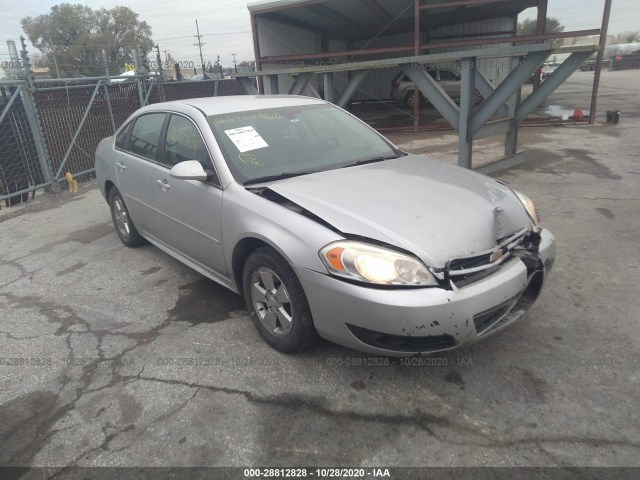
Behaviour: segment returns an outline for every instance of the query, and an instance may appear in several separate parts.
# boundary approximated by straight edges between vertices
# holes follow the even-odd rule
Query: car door
[[[132,219],[139,231],[146,233],[150,231],[155,213],[152,206],[154,193],[153,184],[153,173],[152,162],[157,160],[161,132],[166,118],[166,113],[148,113],[138,117],[122,130],[116,139],[114,154],[116,158],[115,166],[118,188],[123,196]]]
[[[221,242],[221,211],[223,191],[220,186],[209,151],[197,126],[191,119],[181,114],[171,113],[163,138],[162,159],[154,168],[153,176],[154,190],[154,206],[162,216],[162,226],[157,234],[158,238],[180,254],[197,263],[224,276],[226,271]],[[183,180],[172,178],[169,169],[176,164],[187,160],[198,160],[206,170],[213,172],[212,181]]]

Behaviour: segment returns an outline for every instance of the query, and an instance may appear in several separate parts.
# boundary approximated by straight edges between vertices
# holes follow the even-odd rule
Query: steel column
[[[539,89],[534,92],[518,107],[515,118],[516,123],[520,123],[554,91],[591,55],[589,52],[574,52],[542,83]]]
[[[516,113],[521,101],[522,87],[519,87],[509,101],[508,106],[508,114],[510,118],[511,116],[509,129],[507,132],[505,140],[505,155],[507,156],[515,154],[517,149],[518,131],[518,123],[515,117]],[[519,61],[516,57],[511,59],[511,68],[512,70],[516,68]]]
[[[288,93],[291,95],[301,95],[307,87],[309,83],[316,73],[312,72],[308,72],[306,73],[300,73],[295,80],[293,85]]]
[[[102,80],[100,80],[96,86],[94,90],[91,98],[78,127],[63,158],[62,162],[55,175],[55,179],[59,178],[69,157],[71,152],[88,116],[96,96],[99,89],[102,84]]]
[[[400,66],[422,93],[453,127],[458,132],[460,128],[460,109],[434,79],[422,68],[417,67],[412,64],[402,64]]]
[[[414,0],[414,55],[417,56],[420,54],[420,0]],[[413,127],[413,132],[417,134],[419,126],[419,119],[420,97],[418,88],[414,88]]]
[[[335,99],[334,82],[334,76],[332,72],[328,72],[323,75],[324,99],[329,102],[334,103]]]
[[[340,107],[344,108],[355,93],[365,78],[369,71],[370,70],[360,70],[355,72],[353,76],[350,80],[341,96],[336,104]]]
[[[470,129],[471,135],[474,135],[497,111],[525,82],[528,78],[550,55],[550,51],[543,51],[539,52],[532,52],[526,55],[518,65],[485,101],[475,113],[471,119],[470,124]]]
[[[472,110],[475,102],[475,75],[474,73],[476,58],[466,58],[461,61],[461,91],[459,115],[458,165],[462,167],[470,169],[472,165],[472,146],[473,138],[469,135],[468,128]]]
[[[605,0],[603,15],[602,27],[600,33],[600,41],[596,64],[590,109],[590,124],[595,125],[596,116],[597,98],[599,87],[602,64],[606,43],[612,0]]]
[[[279,79],[278,75],[271,75],[267,78],[269,78],[270,94],[275,95],[279,94]]]
[[[257,20],[255,14],[251,13],[250,15],[251,19],[251,26],[253,41],[254,48],[255,66],[256,71],[260,71],[262,69],[261,60]],[[264,94],[264,87],[262,78],[257,78],[257,84],[256,93]],[[251,94],[252,93],[247,90],[247,93]]]

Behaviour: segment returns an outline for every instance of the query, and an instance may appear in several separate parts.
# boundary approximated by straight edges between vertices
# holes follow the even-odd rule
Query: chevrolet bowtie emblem
[[[501,249],[496,251],[490,256],[490,263],[493,263],[502,258],[503,254],[502,250]]]

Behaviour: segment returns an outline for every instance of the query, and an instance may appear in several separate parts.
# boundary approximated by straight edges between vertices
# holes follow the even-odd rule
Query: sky
[[[152,27],[154,42],[159,44],[161,51],[168,50],[175,60],[185,62],[191,61],[199,63],[199,53],[195,41],[196,29],[195,20],[198,20],[204,44],[203,53],[206,62],[214,63],[218,54],[224,67],[232,65],[234,52],[238,61],[254,59],[250,23],[246,0],[184,0],[180,2],[164,0],[88,0],[82,2],[66,1],[70,3],[82,3],[95,9],[112,7],[126,4]],[[0,61],[8,60],[6,40],[14,40],[19,48],[19,38],[22,33],[19,20],[26,16],[35,16],[49,12],[51,7],[63,0],[0,0]],[[567,31],[600,28],[604,0],[549,0],[548,15],[559,19]],[[610,34],[639,30],[640,0],[614,0],[609,29]],[[529,9],[521,14],[521,18],[535,18],[537,9]],[[30,52],[36,51],[27,40],[27,47]]]

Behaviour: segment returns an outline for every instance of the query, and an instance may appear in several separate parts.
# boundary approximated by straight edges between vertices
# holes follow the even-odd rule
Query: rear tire
[[[123,244],[129,247],[136,247],[148,243],[138,232],[132,220],[128,210],[120,192],[113,186],[109,193],[108,202],[111,209],[112,220],[117,234]]]
[[[245,263],[243,270],[243,294],[251,319],[262,337],[273,348],[284,353],[294,353],[309,350],[318,342],[319,338],[314,326],[310,308],[303,289],[294,271],[284,258],[271,248],[263,247],[252,252]]]

